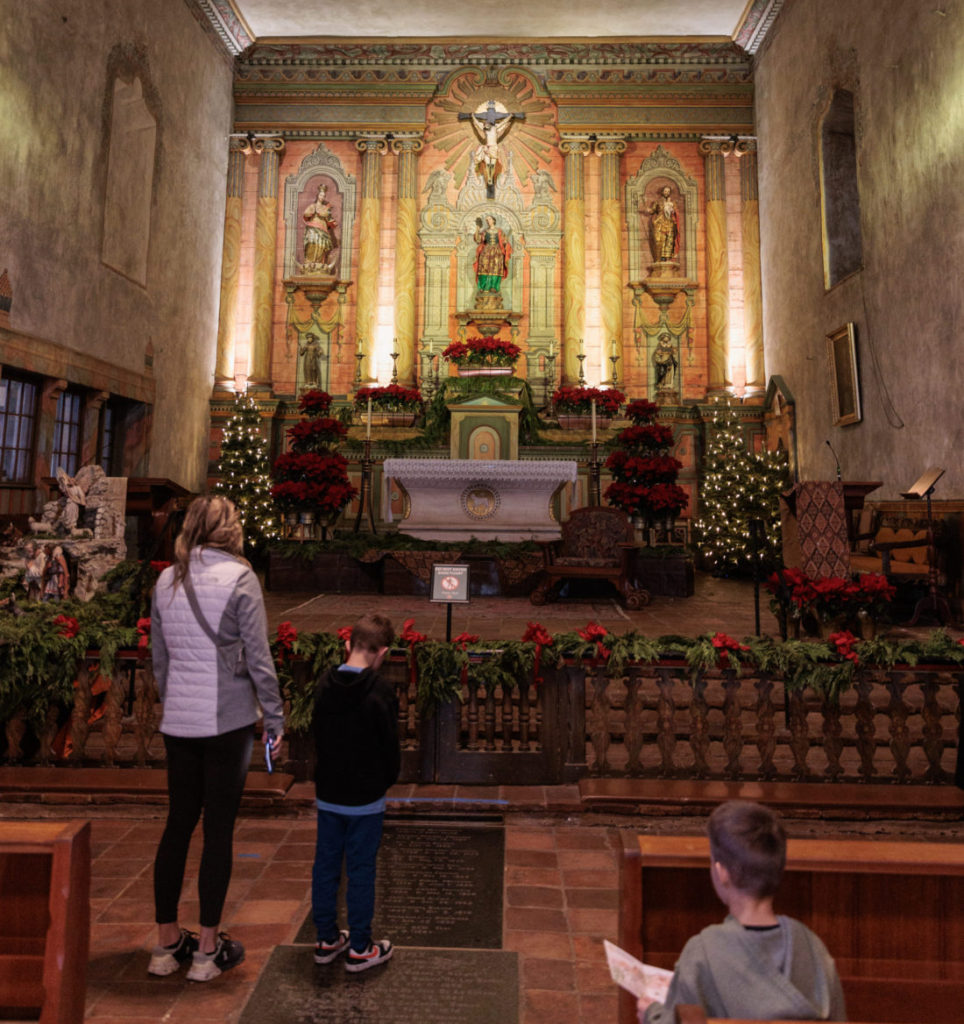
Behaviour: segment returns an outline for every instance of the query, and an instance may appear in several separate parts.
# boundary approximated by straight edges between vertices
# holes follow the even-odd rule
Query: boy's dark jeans
[[[316,852],[312,875],[312,905],[313,919],[319,941],[332,942],[338,935],[336,900],[344,859],[347,876],[346,898],[351,948],[359,952],[366,950],[371,942],[371,927],[374,910],[376,858],[382,836],[383,812],[357,816],[318,810]]]

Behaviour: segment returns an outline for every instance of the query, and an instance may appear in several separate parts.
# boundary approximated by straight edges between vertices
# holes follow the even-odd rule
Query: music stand
[[[953,620],[948,602],[944,596],[939,593],[937,583],[937,569],[935,562],[934,529],[932,515],[931,496],[937,482],[944,475],[945,470],[938,467],[929,467],[907,492],[901,492],[901,498],[912,500],[926,499],[928,579],[928,593],[917,602],[912,618],[908,622],[908,626],[915,626],[924,611],[933,611],[941,625]]]

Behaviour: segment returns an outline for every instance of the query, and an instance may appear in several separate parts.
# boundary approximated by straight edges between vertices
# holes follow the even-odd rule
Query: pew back
[[[964,870],[964,849],[948,843],[835,840],[789,840],[786,872],[776,902],[777,911],[802,920],[821,937],[836,960],[846,996],[848,1013],[852,1020],[964,1024]],[[620,943],[648,963],[672,969],[686,939],[708,925],[720,921],[724,913],[709,880],[709,843],[705,837],[627,836],[623,862]],[[620,1019],[632,1021],[623,1008]]]

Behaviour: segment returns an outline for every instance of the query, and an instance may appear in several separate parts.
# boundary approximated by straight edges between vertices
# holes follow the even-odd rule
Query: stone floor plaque
[[[393,959],[384,965],[356,975],[347,974],[340,959],[329,965],[314,965],[310,949],[304,946],[281,946],[274,949],[238,1024],[444,1024],[519,1024],[518,953],[497,950],[442,950],[407,947],[397,948]]]
[[[386,822],[377,868],[374,938],[388,937],[396,944],[453,948],[502,948],[502,890],[505,834],[501,825]],[[316,937],[310,913],[294,941],[313,944]],[[343,891],[339,897],[341,908],[339,925],[346,926]]]

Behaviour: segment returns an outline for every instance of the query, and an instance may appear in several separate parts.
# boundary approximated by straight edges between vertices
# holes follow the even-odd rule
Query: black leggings
[[[166,826],[158,848],[154,866],[155,920],[159,925],[178,921],[178,906],[191,837],[203,810],[203,846],[198,878],[201,927],[218,927],[232,871],[234,825],[239,807],[252,748],[254,729],[252,724],[214,737],[187,738],[164,735],[167,758],[169,810]]]

